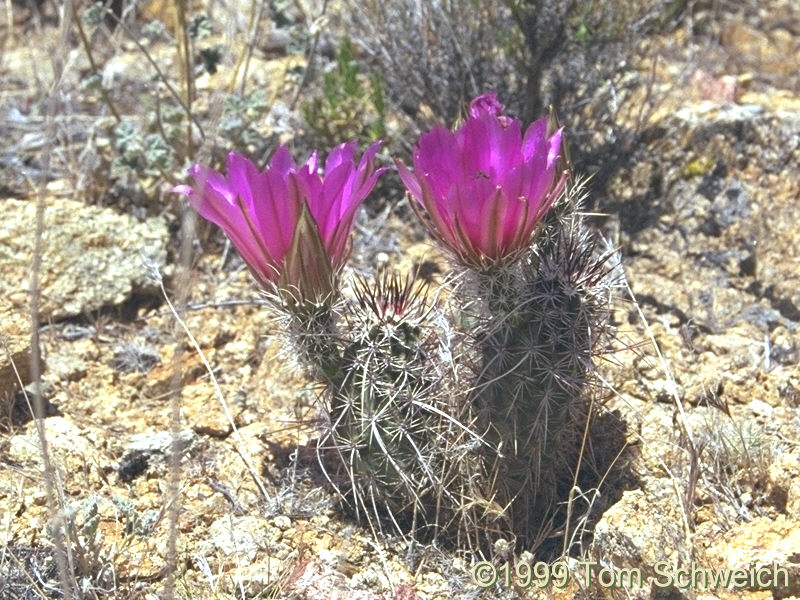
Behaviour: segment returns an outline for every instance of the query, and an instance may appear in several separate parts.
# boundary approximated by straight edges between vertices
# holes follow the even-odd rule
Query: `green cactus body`
[[[536,545],[559,518],[559,506],[567,498],[580,462],[581,443],[592,411],[593,358],[604,335],[608,311],[608,269],[593,240],[572,209],[569,220],[555,223],[555,230],[513,268],[516,278],[514,286],[493,284],[490,273],[479,273],[477,289],[484,290],[484,334],[480,335],[481,356],[474,401],[488,432],[491,450],[486,456],[493,479],[498,482],[498,501],[507,507],[506,515],[511,532],[528,548]],[[508,279],[507,270],[498,280]]]
[[[371,283],[358,279],[353,300],[303,311],[292,307],[298,354],[311,365],[309,372],[325,384],[324,401],[326,424],[320,440],[320,463],[329,480],[358,517],[380,526],[390,521],[397,532],[447,540],[459,546],[485,550],[499,539],[515,539],[519,547],[534,549],[554,530],[565,525],[565,505],[582,464],[583,440],[600,405],[596,400],[593,361],[606,338],[614,272],[597,246],[597,237],[583,225],[577,203],[568,196],[552,210],[534,246],[511,262],[466,272],[471,285],[456,286],[447,304],[427,301],[426,288],[389,274]]]
[[[396,513],[404,511],[409,503],[422,504],[415,494],[427,487],[425,482],[434,483],[435,478],[430,469],[430,441],[426,439],[426,414],[420,405],[433,390],[434,383],[423,368],[425,354],[415,328],[405,323],[389,327],[377,325],[371,327],[363,339],[354,342],[347,348],[343,362],[343,379],[333,394],[331,410],[333,437],[342,454],[342,462],[349,471],[348,476],[364,498],[381,498]]]
[[[397,277],[385,276],[372,286],[362,282],[357,292],[357,300],[348,312],[349,320],[345,325],[350,341],[343,354],[339,379],[330,386],[330,428],[327,443],[336,458],[332,479],[338,487],[347,489],[346,494],[357,513],[388,515],[394,520],[411,519],[419,527],[434,526],[450,469],[447,441],[460,423],[445,404],[442,385],[444,378],[437,356],[439,340],[428,318],[429,311],[425,306],[425,290]]]

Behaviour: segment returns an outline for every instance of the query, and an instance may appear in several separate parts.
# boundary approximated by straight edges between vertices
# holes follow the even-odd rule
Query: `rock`
[[[626,274],[681,389],[680,397],[691,403],[750,403],[754,389],[779,389],[780,370],[774,364],[795,364],[800,314],[800,270],[794,258],[800,239],[795,223],[800,219],[800,206],[797,202],[800,186],[794,178],[785,176],[786,166],[800,161],[800,112],[769,113],[758,107],[728,105],[711,108],[688,104],[654,127],[663,134],[654,136],[612,181],[610,188],[621,222]],[[641,390],[642,397],[654,398],[654,390]],[[659,336],[656,324],[665,331]]]
[[[658,577],[658,564],[685,565],[691,561],[691,549],[682,517],[680,504],[674,494],[671,482],[665,479],[647,487],[664,491],[658,496],[651,495],[642,490],[625,491],[621,499],[605,513],[595,527],[591,559],[597,563],[597,568],[610,568],[618,572],[622,569],[641,569],[643,587],[648,586],[647,577]]]
[[[261,49],[265,52],[270,53],[285,54],[293,40],[292,32],[287,28],[280,28],[276,27],[271,29],[260,44]]]
[[[787,516],[782,515],[775,519],[759,517],[750,522],[738,524],[708,547],[705,558],[712,567],[725,570],[742,569],[746,571],[763,570],[770,576],[777,575],[777,581],[770,580],[769,590],[771,597],[776,599],[796,597],[800,592],[800,523]],[[721,590],[720,598],[740,598],[742,590]],[[761,588],[758,584],[753,585],[749,582],[742,589],[747,590],[757,590]]]
[[[117,467],[117,472],[121,481],[128,482],[145,473],[154,461],[164,461],[169,455],[172,449],[173,438],[171,433],[166,431],[137,434],[132,436],[122,458]],[[179,433],[178,442],[181,453],[187,452],[191,447],[195,437],[191,430],[185,430]]]
[[[209,382],[202,381],[185,386],[181,391],[181,403],[182,411],[193,430],[199,434],[222,438],[230,434],[232,428],[227,416],[220,403],[214,388]],[[237,412],[235,400],[236,390],[228,386],[222,389],[229,411]]]
[[[740,90],[736,78],[729,75],[725,75],[716,77],[700,68],[693,73],[690,83],[695,93],[704,100],[710,100],[726,102],[735,102],[740,94]]]
[[[290,518],[284,515],[278,515],[273,519],[273,523],[276,527],[282,531],[286,531],[291,527],[292,523]]]
[[[112,210],[61,198],[46,199],[42,265],[40,276],[40,319],[55,320],[86,313],[105,306],[121,304],[133,294],[154,290],[149,281],[148,262],[163,270],[166,260],[167,227],[163,219],[155,218],[140,222]],[[10,303],[12,309],[23,315],[28,312],[28,292],[31,260],[33,253],[37,202],[5,198],[2,202],[3,220],[0,224],[0,295]]]
[[[167,228],[163,220],[154,218],[142,223],[111,210],[61,198],[50,198],[46,200],[43,256],[40,277],[40,320],[55,320],[82,314],[109,305],[119,305],[136,292],[150,291],[153,286],[148,280],[147,261],[163,269],[166,259]],[[2,205],[4,219],[0,227],[0,337],[9,349],[0,348],[0,397],[16,385],[16,376],[10,362],[15,364],[24,384],[29,382],[30,329],[29,302],[30,267],[34,246],[34,237],[37,202],[4,198]],[[58,376],[75,377],[83,370],[80,366],[60,366]]]
[[[796,8],[793,15],[787,7],[782,16],[770,15],[769,19],[774,22],[773,29],[769,29],[767,23],[761,23],[760,27],[755,28],[746,23],[735,22],[728,25],[722,32],[722,45],[736,56],[736,64],[766,76],[771,76],[776,80],[783,80],[787,85],[797,81],[797,71],[796,66],[800,60],[800,48],[790,30],[780,25],[780,18],[789,19],[785,22],[797,22],[800,12]]]
[[[88,441],[81,435],[81,430],[67,417],[55,416],[45,420],[45,432],[48,448],[51,454],[60,456],[69,455],[78,459],[89,458],[92,452],[92,448]],[[8,457],[22,465],[41,467],[42,460],[38,434],[34,423],[32,421],[27,427],[25,432],[12,436],[8,441]]]
[[[246,564],[228,569],[222,573],[219,587],[227,594],[225,598],[247,598],[270,597],[269,592],[282,590],[286,570],[290,567],[290,563],[270,558],[266,558],[256,563]],[[264,596],[265,591],[268,595]]]
[[[769,466],[767,477],[767,491],[771,500],[779,510],[788,515],[800,515],[800,456],[796,454],[783,454],[776,462]]]
[[[171,452],[173,439],[171,432],[161,431],[159,432],[138,434],[131,436],[130,441],[127,447],[127,452],[132,453],[167,454]],[[189,430],[184,430],[179,435],[179,443],[181,451],[184,451],[190,447],[194,437],[193,433]]]
[[[47,356],[47,374],[61,381],[67,382],[79,380],[86,376],[88,367],[87,361],[71,352],[62,351]]]
[[[0,414],[6,414],[8,407],[6,403],[11,401],[14,391],[18,386],[18,376],[22,381],[23,386],[30,381],[30,320],[24,317],[24,313],[16,310],[4,299],[0,297]]]
[[[800,115],[790,113],[779,116],[743,114],[732,108],[712,114],[698,114],[685,109],[660,126],[675,133],[652,143],[625,173],[621,173],[614,192],[630,210],[623,211],[623,229],[629,232],[630,251],[646,261],[632,260],[632,267],[641,264],[641,273],[665,276],[675,283],[697,281],[699,290],[676,306],[691,318],[708,303],[699,296],[700,284],[707,290],[734,286],[744,302],[728,315],[716,314],[719,321],[734,320],[754,298],[767,297],[783,317],[793,319],[798,278],[796,265],[786,260],[797,241],[793,224],[800,215],[796,201],[797,183],[773,175],[800,158],[796,141],[800,135]],[[712,165],[707,172],[690,170],[690,166],[707,157]],[[654,181],[662,191],[635,206],[637,194],[652,194]],[[715,327],[701,312],[705,325]],[[673,277],[690,271],[693,277]],[[656,294],[662,304],[671,304]],[[641,228],[649,223],[658,226]]]
[[[748,406],[749,408],[755,416],[759,416],[765,419],[769,419],[772,415],[774,409],[769,404],[759,399],[755,399],[750,402]]]
[[[219,575],[221,588],[232,595],[240,595],[243,591],[246,597],[254,596],[268,589],[283,589],[287,573],[291,571],[297,555],[285,542],[281,541],[281,532],[261,517],[253,516],[237,516],[228,514],[217,519],[203,531],[203,540],[198,545],[197,555],[205,557],[203,561],[208,561],[203,569]]]
[[[69,416],[54,415],[43,420],[51,464],[64,473],[83,473],[80,479],[71,477],[64,479],[64,489],[67,494],[77,495],[85,491],[87,485],[99,486],[104,477],[97,462],[98,450],[87,438],[84,430],[76,425]],[[35,422],[28,422],[21,432],[10,437],[7,442],[7,453],[4,459],[16,465],[18,469],[25,471],[34,471],[37,477],[41,476],[43,461],[39,437]]]
[[[318,562],[308,561],[299,566],[291,575],[286,589],[292,592],[292,596],[302,600],[416,600],[418,597],[410,584],[401,584],[395,587],[394,593],[386,592],[379,594],[369,591],[354,589],[351,583],[342,574],[335,571]]]
[[[224,516],[210,525],[207,532],[208,539],[203,548],[204,553],[211,556],[219,554],[225,557],[237,557],[244,563],[250,563],[254,561],[258,552],[266,547],[269,542],[277,540],[280,532],[270,526],[263,518],[255,516]]]

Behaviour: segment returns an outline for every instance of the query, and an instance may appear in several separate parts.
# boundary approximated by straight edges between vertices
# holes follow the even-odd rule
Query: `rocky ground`
[[[69,530],[76,571],[89,597],[156,598],[164,589],[170,506],[179,505],[177,590],[181,598],[418,599],[547,597],[784,598],[800,595],[800,268],[797,222],[800,218],[800,42],[800,14],[788,3],[776,2],[772,10],[719,25],[714,44],[697,48],[678,31],[665,40],[651,92],[662,96],[642,138],[596,202],[598,224],[619,248],[627,277],[614,318],[624,346],[601,369],[610,397],[608,409],[626,424],[628,448],[615,467],[614,487],[580,491],[608,507],[587,521],[567,560],[573,576],[565,589],[477,588],[470,572],[475,557],[379,535],[356,523],[341,507],[313,464],[315,388],[289,367],[278,324],[264,307],[243,264],[203,228],[190,275],[185,322],[199,353],[163,300],[160,277],[174,300],[178,250],[176,201],[142,183],[133,193],[112,189],[93,195],[86,180],[82,150],[108,145],[81,121],[80,101],[60,129],[52,176],[42,194],[45,209],[39,304],[45,431]],[[47,78],[31,66],[45,60],[52,23],[38,29],[16,16],[0,67],[0,210],[0,598],[58,597],[40,439],[31,411],[30,285],[44,120],[33,108]],[[641,571],[646,579],[664,564],[727,569],[780,566],[789,572],[789,585],[773,589],[709,590],[625,586],[605,588],[587,577],[586,563]],[[397,215],[361,216],[355,261],[426,262],[431,272],[448,270],[445,262]],[[286,52],[279,31],[249,67],[272,97],[291,95],[301,77],[302,58]],[[170,497],[171,398],[180,389],[180,496]],[[142,58],[133,45],[116,56],[123,86],[146,80]],[[283,136],[295,118],[287,108],[270,113],[268,125]],[[78,50],[66,57],[73,73],[89,68]],[[208,76],[198,86],[220,85]]]

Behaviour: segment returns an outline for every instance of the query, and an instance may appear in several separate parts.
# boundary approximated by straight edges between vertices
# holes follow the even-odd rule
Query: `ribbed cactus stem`
[[[497,318],[514,318],[518,313],[518,307],[523,298],[521,294],[522,290],[520,286],[520,270],[516,260],[510,263],[489,265],[484,268],[471,270],[469,275],[474,284],[476,297],[484,303],[490,314]]]
[[[348,305],[341,329],[345,345],[335,378],[330,380],[329,411],[330,428],[326,442],[329,460],[324,463],[333,481],[360,516],[379,519],[389,515],[394,519],[409,517],[423,523],[436,520],[436,495],[445,487],[441,478],[448,469],[442,467],[444,443],[442,422],[447,413],[441,407],[441,376],[434,355],[433,338],[425,304],[425,289],[411,282],[392,275],[385,275],[372,284],[360,280],[356,289],[356,300]]]
[[[332,296],[320,302],[287,302],[283,300],[281,304],[283,313],[289,318],[288,330],[300,362],[311,377],[329,383],[338,382],[341,377],[342,351],[335,325],[335,317],[334,312],[335,298]]]
[[[484,305],[483,332],[480,336],[481,360],[475,388],[475,400],[494,449],[487,457],[499,486],[500,501],[508,506],[507,516],[515,533],[527,544],[532,544],[567,493],[580,460],[579,447],[591,410],[592,359],[605,327],[607,308],[603,301],[608,289],[608,272],[594,238],[581,222],[576,203],[566,201],[558,207],[557,217],[546,226],[542,240],[514,265],[475,273],[477,301]]]

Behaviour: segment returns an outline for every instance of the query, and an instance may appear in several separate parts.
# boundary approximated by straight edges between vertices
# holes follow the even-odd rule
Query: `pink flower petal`
[[[492,171],[497,174],[502,174],[524,161],[521,145],[522,139],[520,122],[516,119],[509,119],[503,125],[496,119],[491,122],[489,128],[490,163]]]
[[[398,172],[409,193],[423,206],[429,217],[423,220],[432,234],[464,260],[485,265],[487,261],[499,261],[508,256],[515,256],[530,243],[532,234],[559,191],[558,184],[554,184],[555,170],[561,148],[561,130],[547,137],[548,117],[530,124],[523,137],[520,121],[505,115],[495,93],[489,92],[478,97],[470,104],[470,116],[453,134],[440,126],[422,135],[413,153],[414,171],[409,170],[402,161],[396,161]]]
[[[456,134],[459,144],[459,152],[461,159],[461,172],[456,176],[460,179],[466,179],[480,177],[493,178],[494,174],[492,166],[492,141],[489,129],[491,124],[489,119],[475,118],[467,121]]]
[[[341,163],[331,171],[327,172],[322,186],[322,190],[315,202],[310,203],[311,212],[318,224],[323,239],[326,243],[330,241],[334,228],[341,218],[343,212],[347,210],[352,193],[353,173],[354,167],[352,161],[348,163]]]
[[[325,163],[325,172],[326,176],[340,165],[344,163],[348,163],[352,166],[357,143],[354,141],[337,145],[329,154]]]
[[[419,181],[414,173],[408,169],[402,161],[396,158],[395,162],[400,178],[407,189],[414,199],[421,202],[422,200],[422,190]]]
[[[189,202],[202,216],[223,229],[261,284],[276,282],[280,286],[289,286],[302,294],[304,290],[313,295],[322,289],[319,283],[296,281],[305,271],[309,276],[330,271],[331,267],[340,268],[346,259],[349,251],[349,237],[357,209],[373,188],[385,168],[374,169],[373,160],[380,146],[379,142],[372,145],[364,152],[357,166],[354,162],[356,142],[336,146],[326,161],[326,173],[323,178],[318,172],[318,159],[316,150],[301,167],[296,164],[285,146],[279,146],[265,172],[260,172],[250,160],[234,151],[228,155],[227,176],[197,164],[189,170],[195,181],[193,186],[186,185],[176,186],[172,191],[186,195]],[[323,244],[313,251],[305,252],[306,243]],[[292,253],[292,268],[285,270],[288,253]],[[315,240],[293,239],[298,236],[316,236]]]
[[[282,177],[285,177],[289,172],[297,169],[297,166],[292,158],[288,149],[285,145],[281,144],[273,155],[269,165],[269,170],[278,174]]]
[[[363,153],[357,169],[360,172],[372,171],[373,167],[374,159],[383,142],[379,140],[370,145]]]
[[[547,159],[547,168],[553,168],[559,156],[561,149],[561,145],[563,128],[560,128],[549,138],[547,146],[548,146]]]
[[[248,210],[252,211],[253,203],[253,196],[252,183],[258,173],[257,169],[251,161],[242,155],[232,151],[228,156],[227,166],[228,168],[228,180],[231,191],[244,200]]]
[[[494,191],[488,198],[484,200],[481,212],[480,221],[479,243],[477,245],[483,255],[494,260],[500,256],[502,243],[502,232],[509,203],[500,187],[496,187]]]
[[[543,117],[531,124],[526,131],[523,141],[522,148],[522,153],[526,162],[530,162],[534,156],[543,154],[546,156],[546,136],[548,124],[548,117]]]
[[[470,116],[473,118],[478,118],[484,115],[497,116],[501,115],[505,108],[498,100],[496,92],[486,92],[473,99],[470,104]]]
[[[460,178],[462,173],[460,162],[460,150],[455,136],[442,126],[436,126],[427,134],[421,136],[418,149],[414,154],[414,165],[416,173],[420,176],[426,177],[438,195],[445,195],[452,182]]]

